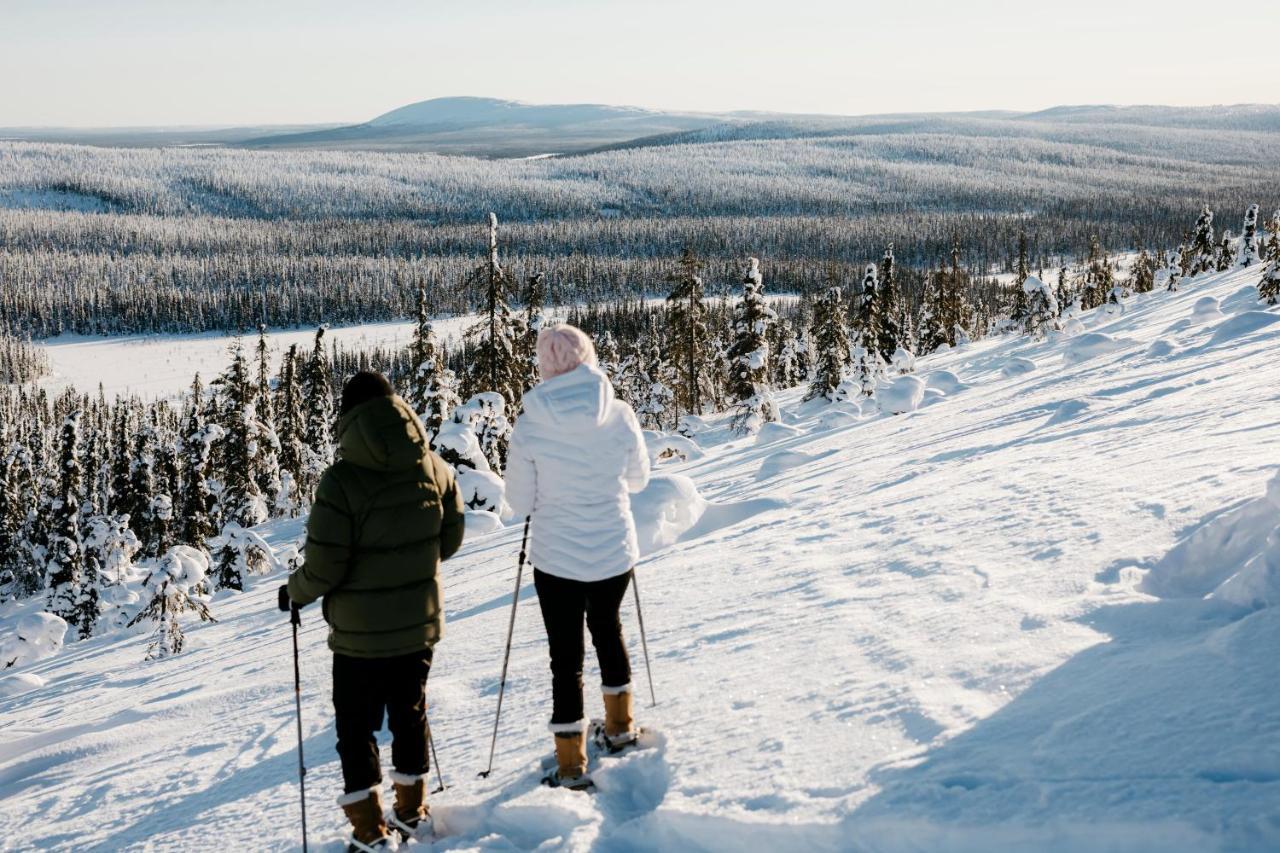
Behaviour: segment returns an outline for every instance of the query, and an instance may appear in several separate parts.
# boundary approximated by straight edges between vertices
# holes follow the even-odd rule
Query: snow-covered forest
[[[468,508],[501,516],[506,443],[523,394],[539,380],[533,341],[547,319],[544,276],[518,282],[500,258],[498,218],[490,213],[488,250],[461,283],[483,305],[461,342],[450,348],[434,333],[428,286],[420,282],[414,295],[417,324],[408,348],[349,351],[326,344],[322,326],[305,352],[293,344],[277,361],[265,325],[250,340],[235,339],[228,368],[217,376],[193,375],[189,392],[179,399],[144,400],[67,386],[52,398],[35,382],[48,367],[32,342],[5,337],[0,362],[14,379],[0,398],[0,600],[39,598],[82,639],[138,618],[154,602],[130,587],[138,563],[203,553],[208,564],[189,593],[243,589],[246,577],[271,569],[270,549],[251,530],[260,523],[304,514],[323,469],[333,461],[333,417],[343,378],[362,368],[385,372],[423,419],[434,447],[458,472]],[[1262,271],[1257,298],[1274,305],[1280,285],[1280,210],[1262,228],[1256,203],[1246,210],[1239,239],[1217,231],[1208,206],[1195,217],[1189,240],[1168,254],[1141,251],[1118,263],[1093,238],[1082,264],[1059,266],[1054,284],[1033,274],[1026,235],[1019,234],[1011,275],[988,280],[992,301],[975,305],[976,289],[954,244],[949,263],[926,276],[918,307],[903,295],[892,245],[851,284],[834,277],[813,297],[770,303],[758,258],[744,260],[735,300],[708,300],[703,261],[688,248],[666,276],[670,290],[664,303],[632,301],[570,308],[566,318],[596,336],[602,367],[646,428],[689,437],[699,416],[732,411],[735,432],[751,436],[780,419],[774,390],[806,386],[805,398],[837,403],[876,399],[889,412],[918,406],[925,387],[912,377],[917,359],[989,335],[1046,336],[1079,331],[1088,312],[1123,313],[1128,300],[1155,292],[1175,292],[1206,274],[1250,267]],[[177,651],[181,632],[174,620],[157,651]]]
[[[483,212],[494,211],[502,222],[504,262],[518,281],[542,272],[551,302],[600,301],[666,293],[665,277],[686,247],[701,256],[712,293],[736,286],[744,256],[760,257],[764,277],[775,292],[818,293],[832,279],[860,281],[863,266],[893,244],[904,294],[917,307],[928,271],[948,263],[957,244],[962,267],[974,278],[1013,270],[1020,233],[1033,271],[1084,257],[1093,236],[1111,252],[1143,246],[1158,252],[1173,250],[1187,237],[1188,213],[1207,203],[1233,231],[1247,206],[1280,196],[1273,165],[1280,157],[1276,133],[941,118],[896,122],[734,127],[730,141],[707,141],[706,134],[581,156],[510,161],[423,155],[346,152],[267,153],[216,149],[115,149],[0,142],[0,325],[34,334],[233,330],[412,317],[416,286],[426,284],[435,310],[460,313],[477,304],[463,284],[482,248]]]

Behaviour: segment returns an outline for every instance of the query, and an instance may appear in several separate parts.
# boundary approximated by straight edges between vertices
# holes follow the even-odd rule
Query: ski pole
[[[479,778],[487,778],[491,774],[504,695],[518,602],[522,579],[523,566],[526,559],[526,552],[531,516],[527,516],[525,521],[524,530],[518,561],[518,568],[512,604],[501,676],[497,709],[491,743],[490,755],[487,769],[479,774]]]
[[[651,707],[656,707],[656,696],[654,690],[650,660],[646,637],[639,593],[634,570],[631,579],[637,614],[642,645],[645,661],[646,671],[651,697]]]
[[[305,778],[306,770],[304,761],[303,740],[303,733],[301,717],[301,686],[299,662],[298,633],[300,622],[300,611],[297,605],[292,605],[290,619],[292,627],[293,649],[293,658],[295,681],[295,698],[298,744],[298,759],[302,828],[303,853],[308,852],[306,820],[305,789]]]
[[[431,793],[436,794],[443,792],[447,787],[444,780],[429,721],[426,725],[427,742],[430,748],[432,759],[436,769],[438,778],[438,788]]]

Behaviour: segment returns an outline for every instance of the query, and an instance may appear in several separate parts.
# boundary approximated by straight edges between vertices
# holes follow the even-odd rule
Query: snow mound
[[[948,370],[934,370],[925,377],[926,387],[940,391],[945,394],[950,395],[966,390],[969,386],[961,381],[956,374]]]
[[[646,430],[643,434],[651,465],[656,465],[664,460],[677,459],[684,461],[692,461],[702,459],[706,453],[691,439],[679,434],[670,434]]]
[[[1195,324],[1221,321],[1225,316],[1221,309],[1219,300],[1212,296],[1203,296],[1194,303],[1191,314],[1191,319]]]
[[[1142,580],[1141,590],[1163,598],[1212,598],[1247,607],[1267,606],[1280,603],[1280,473],[1268,483],[1266,495],[1252,500],[1203,524],[1162,558]]]
[[[1023,357],[1011,357],[1001,368],[1002,375],[1006,377],[1013,377],[1032,372],[1036,369],[1036,363],[1030,359]]]
[[[803,434],[801,430],[795,427],[778,423],[765,423],[760,429],[756,437],[755,445],[760,446],[799,436]]]
[[[1074,337],[1085,333],[1085,327],[1079,319],[1072,317],[1064,322],[1061,330],[1063,335],[1067,337]]]
[[[880,390],[877,398],[882,411],[892,414],[900,414],[914,411],[919,408],[923,400],[926,386],[924,381],[915,376],[907,375],[896,379],[886,387]]]
[[[812,461],[820,457],[805,452],[793,450],[784,450],[770,455],[764,459],[755,477],[757,481],[771,478],[779,474]]]
[[[1252,310],[1239,313],[1216,326],[1207,345],[1213,346],[1245,337],[1268,327],[1280,321],[1280,314],[1256,310]]]
[[[502,530],[504,526],[500,518],[495,512],[487,510],[470,510],[465,513],[465,538],[469,540],[474,537],[485,536]]]
[[[916,357],[912,352],[902,347],[898,347],[893,354],[891,362],[891,366],[894,371],[900,373],[910,373],[914,371],[916,362]]]
[[[28,673],[16,673],[0,678],[0,697],[10,697],[44,687],[46,683],[44,679],[34,674]]]
[[[691,479],[682,475],[653,475],[645,490],[631,496],[631,505],[641,556],[651,554],[674,543],[700,520],[708,505]]]
[[[942,401],[946,399],[947,395],[938,389],[930,388],[925,388],[924,397],[921,407],[925,407]]]
[[[1055,426],[1075,419],[1090,409],[1088,401],[1080,399],[1068,399],[1059,403],[1054,412],[1046,422],[1044,426]]]
[[[34,612],[22,616],[17,622],[14,633],[0,642],[0,669],[22,665],[52,657],[61,649],[68,627],[67,622],[55,614],[44,612]]]
[[[1156,358],[1164,358],[1170,355],[1174,352],[1175,348],[1174,344],[1168,340],[1163,338],[1158,338],[1148,346],[1146,353],[1149,357]]]
[[[502,479],[491,471],[460,467],[456,475],[458,487],[464,504],[468,509],[488,511],[503,515],[510,511],[505,502],[505,485]]]
[[[822,413],[812,431],[817,432],[828,431],[856,424],[860,421],[860,409],[857,413],[845,404],[834,404],[831,408]]]
[[[1063,362],[1069,365],[1077,364],[1124,349],[1129,345],[1129,341],[1115,338],[1108,334],[1097,332],[1090,332],[1079,335],[1071,340],[1066,347],[1063,354]]]

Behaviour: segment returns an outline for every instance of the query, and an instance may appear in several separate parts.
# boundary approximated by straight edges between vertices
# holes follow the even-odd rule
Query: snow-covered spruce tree
[[[219,424],[205,424],[201,405],[203,391],[198,374],[193,382],[186,420],[181,439],[184,474],[179,502],[177,539],[196,549],[207,549],[207,541],[217,532],[216,501],[208,482],[213,446],[223,438],[223,429]]]
[[[82,475],[79,458],[79,423],[83,413],[76,411],[66,417],[62,428],[59,457],[59,490],[53,505],[47,560],[48,610],[61,618],[76,629],[81,640],[91,635],[99,614],[97,588],[94,579],[88,578],[84,557],[81,502],[82,498]]]
[[[202,622],[215,621],[206,604],[192,592],[201,587],[208,569],[208,559],[202,551],[182,546],[176,546],[167,552],[145,580],[144,587],[148,597],[147,603],[129,623],[130,627],[148,620],[156,625],[146,655],[147,660],[165,657],[180,652],[186,643],[181,624],[183,614],[194,613]]]
[[[1018,237],[1017,254],[1014,271],[1015,276],[1010,303],[1010,317],[1016,328],[1025,329],[1027,325],[1029,307],[1027,301],[1027,292],[1023,286],[1030,275],[1027,238],[1025,231],[1019,231]]]
[[[270,379],[270,350],[267,335],[267,328],[265,324],[258,324],[258,338],[255,349],[257,372],[255,394],[255,406],[259,420],[273,430],[275,425],[274,398],[272,391]]]
[[[1268,238],[1265,242],[1262,255],[1264,260],[1280,260],[1280,209],[1276,209],[1266,224],[1266,230]]]
[[[497,217],[491,212],[488,217],[488,254],[486,262],[473,271],[464,284],[467,290],[481,292],[482,316],[466,333],[467,340],[475,347],[475,355],[464,381],[464,393],[469,396],[484,392],[498,392],[512,407],[518,407],[522,396],[524,376],[520,362],[519,351],[523,334],[521,324],[512,312],[506,300],[515,290],[514,280],[499,262],[497,236]]]
[[[667,352],[679,375],[679,382],[674,390],[677,421],[680,413],[701,414],[706,392],[705,367],[708,357],[709,336],[706,322],[707,310],[703,299],[704,287],[701,271],[704,263],[687,247],[682,253],[678,268],[671,276],[674,286],[667,298],[667,323],[669,332]]]
[[[425,284],[419,284],[416,297],[416,317],[414,334],[408,350],[406,379],[403,385],[402,395],[411,408],[425,418],[429,401],[429,389],[435,375],[441,368],[441,351],[431,322]]]
[[[1238,265],[1246,268],[1261,260],[1261,251],[1258,239],[1259,204],[1253,204],[1247,209],[1244,219],[1237,260]]]
[[[820,398],[833,401],[842,382],[851,359],[849,335],[845,320],[846,314],[840,287],[830,287],[814,304],[811,334],[815,367],[814,377],[804,400]]]
[[[944,307],[946,283],[946,275],[944,271],[935,269],[928,274],[921,301],[920,315],[917,325],[917,346],[921,355],[927,355],[945,344],[949,345],[949,339],[945,325],[945,311]]]
[[[1026,297],[1027,315],[1025,322],[1026,333],[1034,339],[1041,340],[1051,331],[1059,328],[1058,320],[1059,308],[1053,289],[1036,276],[1029,275],[1023,283],[1023,289]]]
[[[1206,204],[1197,218],[1192,240],[1187,253],[1188,262],[1183,268],[1185,273],[1192,276],[1214,270],[1216,266],[1217,248],[1214,238],[1213,213]]]
[[[1153,290],[1156,270],[1154,257],[1143,247],[1139,252],[1131,271],[1131,285],[1134,293],[1147,293]]]
[[[152,553],[156,555],[163,553],[176,542],[177,524],[175,513],[180,491],[179,437],[169,425],[171,411],[166,402],[162,401],[153,410],[152,430],[153,464],[153,497],[149,508],[156,540]]]
[[[1234,237],[1230,230],[1225,230],[1222,235],[1218,248],[1214,269],[1220,272],[1230,269],[1234,262],[1236,257]]]
[[[540,377],[537,364],[536,345],[538,333],[545,324],[544,307],[546,292],[543,273],[535,273],[528,278],[524,295],[525,311],[522,326],[523,333],[519,354],[520,358],[517,368],[521,375],[521,395],[538,383]]]
[[[322,326],[317,329],[312,352],[303,370],[302,387],[304,414],[303,440],[306,450],[302,480],[299,484],[299,500],[304,505],[309,505],[316,486],[322,473],[333,462],[333,444],[334,406],[331,371],[324,347],[323,338],[327,327]]]
[[[778,316],[765,301],[758,258],[748,258],[748,268],[744,278],[742,300],[735,306],[734,321],[735,340],[729,351],[730,369],[728,393],[734,404],[733,429],[742,434],[754,434],[764,423],[777,421],[779,416],[770,381],[770,366],[769,333]]]
[[[216,546],[214,580],[218,588],[243,589],[243,576],[247,571],[255,573],[265,567],[266,555],[240,532],[268,520],[267,506],[258,484],[259,470],[259,426],[253,404],[254,390],[250,383],[242,348],[238,340],[232,348],[232,362],[221,379],[224,418],[221,456],[225,464],[220,506],[223,529]]]
[[[155,434],[152,424],[140,424],[134,435],[130,463],[130,492],[135,498],[132,510],[129,514],[130,524],[142,544],[144,556],[159,556],[156,546],[161,537],[162,522],[156,515],[155,497],[156,493],[154,468],[155,460]]]
[[[29,597],[44,588],[45,578],[43,555],[37,552],[31,531],[34,513],[29,497],[36,488],[31,453],[26,446],[14,442],[0,461],[4,469],[3,492],[0,496],[0,583],[10,584],[15,597]]]
[[[1276,259],[1269,262],[1263,277],[1258,284],[1259,298],[1266,301],[1270,305],[1274,305],[1280,302],[1280,259]]]
[[[621,379],[621,358],[617,340],[610,329],[605,329],[596,336],[596,347],[598,366],[609,378],[618,396],[628,402],[624,396]]]
[[[1175,292],[1179,289],[1184,267],[1183,259],[1190,256],[1182,249],[1186,247],[1179,247],[1179,251],[1171,252],[1166,259],[1166,292]]]
[[[1097,235],[1092,235],[1090,240],[1082,302],[1082,307],[1087,310],[1099,307],[1106,302],[1115,283],[1113,269],[1109,259],[1101,247]]]
[[[879,285],[877,289],[877,296],[879,303],[880,325],[876,346],[882,358],[887,362],[892,361],[895,351],[904,344],[902,321],[902,296],[897,280],[897,270],[893,244],[889,243],[881,259]]]
[[[280,492],[277,498],[276,514],[284,516],[297,516],[303,509],[303,492],[308,470],[308,450],[305,440],[305,427],[306,417],[303,407],[303,397],[300,381],[300,368],[296,345],[292,345],[284,352],[277,388],[277,399],[275,407],[277,414],[277,436],[279,443]]]
[[[868,264],[865,270],[853,317],[852,356],[855,375],[863,396],[873,396],[879,381],[887,372],[887,365],[877,349],[882,330],[883,319],[878,291],[878,278],[876,265]]]
[[[974,326],[974,308],[968,297],[969,283],[969,275],[960,265],[961,252],[958,234],[953,239],[951,254],[951,262],[943,304],[944,317],[948,343],[953,346],[961,344],[968,340],[970,331]]]

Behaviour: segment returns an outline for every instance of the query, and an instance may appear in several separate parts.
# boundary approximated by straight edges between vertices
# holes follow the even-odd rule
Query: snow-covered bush
[[[893,354],[891,367],[894,372],[900,375],[914,372],[916,359],[914,354],[907,348],[899,346]]]
[[[702,498],[692,480],[682,475],[653,475],[645,490],[631,496],[631,505],[641,555],[650,554],[677,541],[679,537],[696,524],[707,507],[707,502]]]
[[[683,435],[658,432],[649,430],[644,430],[643,435],[651,465],[656,465],[660,462],[678,458],[682,461],[688,461],[700,459],[705,455],[701,448],[691,439]]]
[[[0,642],[0,669],[23,665],[53,656],[61,649],[69,624],[57,615],[46,612],[36,612],[24,615],[17,622],[14,633]]]
[[[476,537],[488,535],[502,530],[504,526],[498,514],[488,510],[468,510],[465,514],[465,522],[466,538],[470,540]]]
[[[505,501],[505,485],[503,480],[491,471],[465,467],[457,469],[456,477],[458,490],[467,509],[489,511],[505,517],[510,511]]]
[[[181,622],[185,614],[194,614],[202,621],[215,621],[206,604],[195,592],[202,584],[209,570],[209,559],[202,551],[186,546],[173,546],[158,562],[142,584],[149,601],[129,623],[129,628],[147,621],[155,625],[146,655],[147,660],[164,657],[180,652],[186,644]]]
[[[877,399],[882,411],[891,414],[901,414],[914,411],[919,408],[924,397],[926,386],[925,382],[918,377],[909,375],[899,377],[887,386],[881,389]]]

